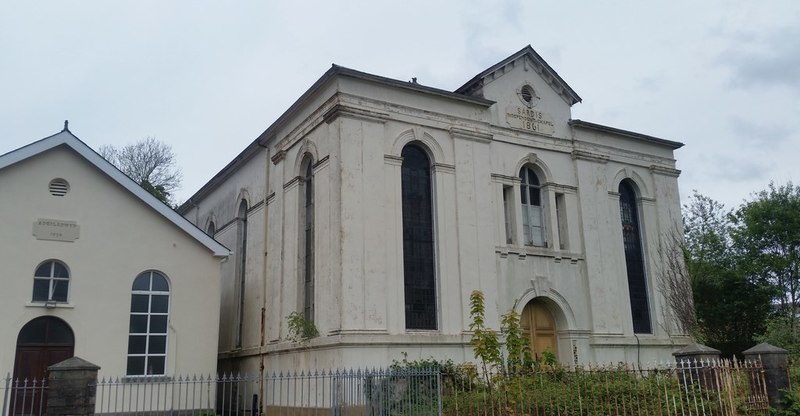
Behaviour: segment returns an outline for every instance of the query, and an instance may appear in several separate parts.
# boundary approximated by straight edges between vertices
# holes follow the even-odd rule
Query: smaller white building
[[[4,268],[0,300],[0,371],[13,373],[15,378],[39,379],[45,375],[47,367],[74,355],[100,365],[100,376],[169,376],[186,373],[214,373],[216,369],[220,289],[220,261],[227,258],[229,251],[139,186],[64,128],[61,132],[0,156],[0,216],[4,225],[0,238],[0,262]]]

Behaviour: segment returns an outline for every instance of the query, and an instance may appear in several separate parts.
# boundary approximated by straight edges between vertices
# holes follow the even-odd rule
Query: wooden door
[[[47,368],[53,365],[73,356],[74,350],[74,336],[70,327],[62,320],[52,317],[41,317],[28,322],[20,331],[17,341],[14,370],[14,381],[16,389],[10,408],[15,415],[42,414],[46,405],[46,391],[41,388],[43,380],[47,379]]]
[[[558,353],[555,322],[552,315],[543,302],[535,300],[533,300],[524,307],[521,319],[521,327],[525,335],[527,335],[531,349],[532,356],[537,359],[545,351],[549,351],[558,358]]]

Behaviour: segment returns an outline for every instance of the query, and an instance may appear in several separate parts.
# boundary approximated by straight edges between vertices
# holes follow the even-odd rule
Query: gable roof
[[[568,121],[568,124],[573,127],[587,129],[629,138],[648,142],[668,147],[674,151],[685,145],[679,142],[660,138],[639,133],[589,122],[578,119],[573,119]]]
[[[143,202],[207,248],[217,257],[225,257],[231,254],[229,250],[147,191],[71,133],[65,126],[64,130],[56,134],[9,152],[0,156],[0,170],[39,154],[60,146],[67,146],[76,152],[88,162],[92,164]]]
[[[483,86],[485,77],[522,57],[526,57],[531,60],[537,72],[541,74],[543,78],[570,106],[582,101],[580,97],[530,45],[528,45],[516,53],[490,67],[474,77],[455,91],[458,94],[469,94],[475,90]]]
[[[176,210],[181,213],[187,213],[191,208],[193,203],[203,198],[211,192],[241,165],[256,153],[260,147],[266,147],[269,140],[273,138],[276,132],[286,124],[297,112],[301,108],[308,103],[312,96],[337,77],[346,77],[379,84],[392,88],[398,88],[436,96],[446,99],[486,108],[491,107],[495,102],[484,98],[471,96],[411,82],[399,80],[363,72],[338,65],[333,65],[263,132],[230,162],[217,173]]]

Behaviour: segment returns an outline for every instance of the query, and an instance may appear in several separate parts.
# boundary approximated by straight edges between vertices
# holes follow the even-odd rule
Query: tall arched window
[[[127,375],[134,376],[164,375],[166,369],[167,339],[169,315],[169,302],[170,290],[168,281],[164,275],[156,271],[147,271],[137,276],[133,282],[130,315],[128,353],[127,366]]]
[[[522,219],[524,236],[524,241],[526,245],[541,246],[546,246],[544,222],[544,216],[540,182],[538,177],[530,166],[523,166],[520,171],[521,186],[520,184],[521,196]]]
[[[304,167],[302,175],[301,188],[301,207],[300,218],[302,247],[301,256],[302,290],[302,302],[304,319],[308,322],[314,323],[314,193],[313,160],[308,156],[304,161]]]
[[[247,224],[247,201],[243,199],[240,202],[237,214],[237,234],[238,240],[237,248],[238,256],[238,265],[236,289],[237,299],[237,315],[235,345],[238,348],[242,346],[243,339],[245,288],[246,275],[247,245],[247,233],[248,229]]]
[[[402,205],[403,227],[404,273],[405,317],[407,329],[437,329],[435,274],[435,254],[433,220],[433,208],[431,178],[431,163],[425,151],[417,145],[411,144],[404,147],[402,151]]]
[[[66,265],[59,261],[55,260],[48,260],[38,266],[35,271],[33,289],[32,302],[55,302],[64,303],[68,301],[68,293],[70,276]]]
[[[641,241],[641,233],[636,194],[630,183],[624,181],[619,184],[621,222],[628,283],[634,333],[652,333],[651,326],[647,289],[644,270],[644,259]]]

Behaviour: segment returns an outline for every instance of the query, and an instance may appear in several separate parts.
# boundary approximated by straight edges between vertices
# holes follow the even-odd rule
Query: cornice
[[[680,142],[663,139],[635,132],[629,131],[576,119],[568,120],[569,125],[575,128],[581,128],[595,131],[611,135],[628,138],[651,143],[667,147],[673,150],[675,150],[683,146],[684,144]]]
[[[434,163],[433,166],[433,171],[437,173],[445,173],[454,174],[455,172],[455,166],[453,165],[441,163]]]
[[[508,175],[492,173],[490,176],[493,182],[511,185],[517,184],[521,183],[521,178],[514,176],[508,176]]]
[[[658,174],[673,177],[679,177],[681,173],[681,170],[663,166],[655,165],[651,165],[649,168],[653,174]]]
[[[605,164],[610,160],[609,156],[576,149],[571,152],[572,160],[583,160],[596,162]]]
[[[475,141],[481,143],[490,143],[493,137],[492,133],[486,132],[469,130],[458,127],[452,127],[448,130],[453,138],[460,138]]]
[[[383,123],[389,119],[389,115],[385,113],[382,113],[369,110],[352,106],[339,102],[323,114],[323,119],[326,123],[330,124],[339,117],[345,117],[380,123]]]
[[[325,155],[327,156],[322,157],[319,161],[312,165],[312,168],[314,172],[315,173],[323,169],[329,165],[329,163],[330,155]]]
[[[302,179],[300,176],[295,176],[295,177],[286,182],[283,186],[284,191],[287,191],[296,186],[297,186]]]
[[[277,165],[278,163],[284,159],[287,153],[285,150],[278,150],[271,158],[273,165]]]
[[[403,157],[388,154],[384,154],[384,162],[387,164],[398,166],[402,166]]]
[[[542,186],[548,188],[552,188],[555,190],[559,190],[566,193],[577,193],[578,187],[576,186],[556,183],[554,182],[547,182]]]

